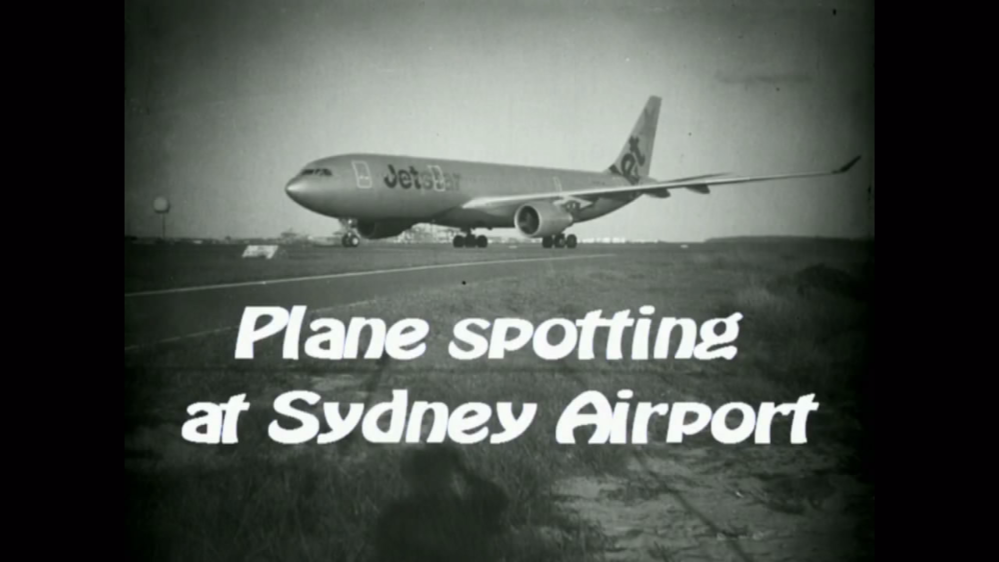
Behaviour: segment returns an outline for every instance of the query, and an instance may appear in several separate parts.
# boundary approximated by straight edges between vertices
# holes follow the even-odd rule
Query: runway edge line
[[[338,273],[324,275],[232,283],[128,293],[123,294],[126,299],[140,297],[235,288],[271,285],[365,276],[420,271],[436,269],[454,268],[486,265],[548,261],[576,260],[615,257],[615,254],[594,254],[590,255],[549,257],[539,258],[524,258],[451,263],[388,269]]]

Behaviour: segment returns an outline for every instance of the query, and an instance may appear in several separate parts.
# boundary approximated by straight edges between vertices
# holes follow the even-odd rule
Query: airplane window
[[[311,169],[307,169],[302,171],[301,175],[313,175],[315,172],[316,171]]]
[[[322,175],[330,177],[332,177],[332,172],[328,169],[322,169]]]

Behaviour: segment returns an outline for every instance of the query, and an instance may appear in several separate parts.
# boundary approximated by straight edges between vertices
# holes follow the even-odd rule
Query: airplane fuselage
[[[627,179],[609,173],[402,156],[371,154],[349,154],[316,160],[305,166],[302,172],[289,182],[287,191],[296,202],[316,213],[331,217],[397,223],[429,223],[462,229],[485,228],[515,228],[513,213],[519,205],[509,205],[484,209],[466,209],[461,206],[475,198],[550,192],[573,189],[627,185]],[[637,196],[623,194],[598,198],[574,211],[574,222],[589,221],[610,213],[633,201]]]
[[[713,173],[661,181],[649,177],[662,98],[651,95],[614,160],[602,172],[365,153],[346,154],[312,161],[286,184],[286,192],[292,200],[315,213],[347,221],[358,228],[343,235],[344,246],[357,247],[360,237],[375,239],[395,237],[418,223],[436,224],[465,231],[453,240],[455,247],[487,247],[487,236],[473,234],[474,229],[513,228],[528,238],[540,239],[544,248],[576,248],[577,236],[566,231],[574,225],[607,215],[645,195],[662,200],[677,188],[708,195],[712,186],[844,174],[860,159],[859,155],[845,165],[833,170],[735,177],[729,174]]]

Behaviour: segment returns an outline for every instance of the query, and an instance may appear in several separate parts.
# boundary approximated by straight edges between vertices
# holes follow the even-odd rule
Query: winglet
[[[835,171],[835,173],[844,173],[851,169],[861,158],[860,154],[842,167]]]

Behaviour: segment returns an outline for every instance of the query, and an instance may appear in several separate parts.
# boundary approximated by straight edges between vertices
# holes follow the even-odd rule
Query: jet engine
[[[573,224],[575,218],[562,208],[549,202],[527,203],[518,208],[514,216],[515,227],[522,233],[533,238],[555,235],[561,232]]]
[[[389,221],[378,222],[370,221],[357,221],[356,225],[356,229],[359,235],[366,239],[381,239],[395,237],[410,228],[412,224],[407,222]]]

